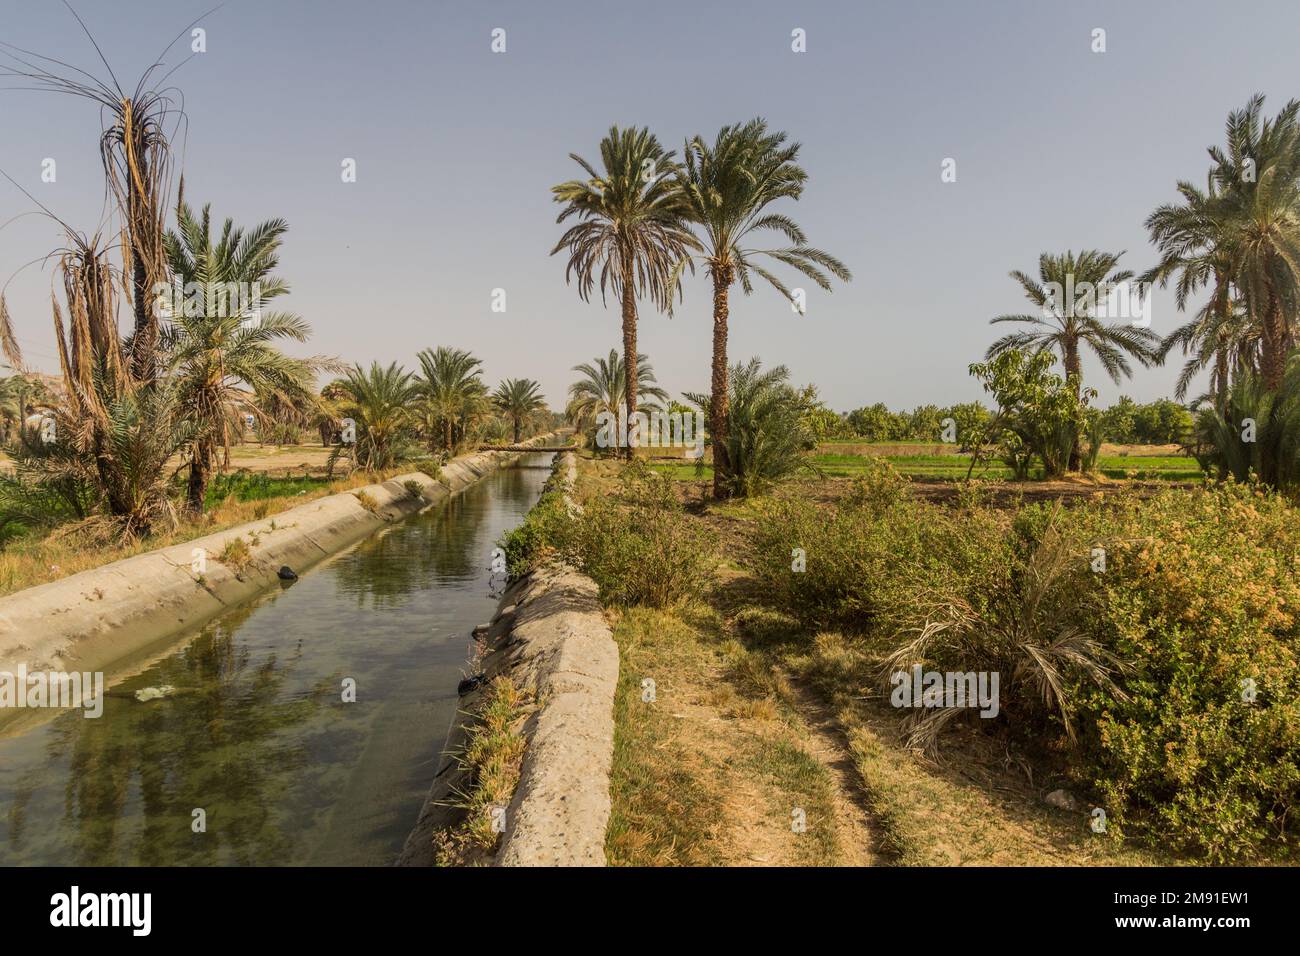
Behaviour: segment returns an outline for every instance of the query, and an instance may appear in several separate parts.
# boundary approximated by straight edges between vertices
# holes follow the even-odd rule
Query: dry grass
[[[937,764],[905,748],[900,721],[872,692],[878,663],[857,641],[834,633],[822,633],[801,650],[787,649],[782,658],[836,713],[839,725],[844,729],[880,838],[882,852],[896,865],[1072,866],[1173,864],[1179,862],[1124,847],[1106,836],[1092,833],[1086,811],[1073,813],[1046,807],[1041,795],[1061,784],[1034,777],[1026,759],[969,727],[954,727]]]
[[[860,861],[865,835],[847,826],[834,776],[814,752],[806,730],[771,688],[781,686],[780,676],[766,670],[723,632],[721,619],[706,609],[654,610],[636,607],[617,616],[614,633],[620,649],[620,680],[615,705],[615,746],[611,790],[613,808],[606,841],[607,858],[614,865],[835,865]],[[653,681],[654,700],[646,700],[647,680]]]

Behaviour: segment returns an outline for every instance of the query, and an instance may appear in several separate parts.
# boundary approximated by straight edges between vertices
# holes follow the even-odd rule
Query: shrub
[[[814,389],[797,390],[788,384],[789,372],[783,365],[764,371],[758,358],[745,364],[731,366],[728,393],[729,402],[726,447],[729,466],[726,482],[732,494],[738,497],[759,495],[802,470],[815,471],[807,454],[815,447],[816,439],[807,417],[820,405]],[[709,395],[687,394],[687,398],[702,409],[707,420],[711,413]]]
[[[803,500],[784,500],[768,504],[758,519],[752,550],[754,569],[772,603],[810,628],[873,634],[884,622],[897,622],[920,581],[939,587],[942,582],[973,573],[971,568],[984,566],[996,552],[999,535],[991,511],[957,516],[914,499],[908,482],[884,465],[858,479],[852,492],[838,508],[828,509]],[[796,571],[797,555],[803,554],[804,570]]]
[[[238,574],[247,566],[252,559],[251,551],[247,543],[241,538],[232,538],[227,540],[218,559],[221,563],[230,567]]]
[[[570,523],[561,488],[554,486],[555,478],[520,525],[504,535],[499,544],[506,554],[508,578],[513,581],[531,572],[548,556],[561,550],[562,543],[567,540],[566,529]]]
[[[624,471],[621,495],[594,498],[571,524],[571,538],[565,542],[565,550],[579,568],[599,584],[602,601],[612,604],[663,607],[702,597],[707,590],[713,571],[715,544],[711,535],[689,519],[680,504],[671,478],[653,472],[641,462],[635,462]]]
[[[1127,700],[1096,690],[1088,701],[1096,724],[1096,785],[1105,797],[1108,816],[1121,826],[1127,823],[1146,837],[1223,860],[1247,855],[1270,840],[1295,846],[1285,827],[1300,795],[1300,567],[1300,537],[1293,510],[1283,500],[1248,487],[1230,484],[1189,493],[1171,491],[1147,500],[1129,500],[1112,509],[1093,508],[1078,517],[1082,528],[1107,549],[1107,572],[1098,576],[1106,601],[1093,613],[1092,628],[1131,667],[1123,682]]]

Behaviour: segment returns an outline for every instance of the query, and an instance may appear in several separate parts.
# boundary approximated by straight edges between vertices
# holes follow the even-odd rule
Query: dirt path
[[[807,749],[831,774],[835,787],[834,799],[837,834],[843,855],[843,866],[868,866],[877,863],[877,841],[859,774],[852,758],[844,732],[830,708],[796,678],[787,676],[785,682],[788,691],[787,700],[799,715],[808,734]]]

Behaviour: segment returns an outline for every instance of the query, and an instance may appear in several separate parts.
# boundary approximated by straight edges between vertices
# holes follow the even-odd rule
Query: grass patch
[[[438,866],[461,866],[487,863],[496,851],[501,837],[501,816],[510,803],[517,785],[526,744],[519,727],[527,711],[528,699],[510,678],[503,675],[494,678],[476,712],[464,753],[459,758],[461,765],[469,772],[470,784],[467,790],[458,793],[455,805],[465,814],[457,826],[434,833],[435,859]]]
[[[263,473],[240,471],[214,477],[208,486],[205,498],[206,507],[211,508],[228,499],[243,502],[296,497],[327,488],[331,483],[328,479],[309,476],[275,478]]]
[[[238,573],[242,572],[252,559],[252,555],[248,543],[241,538],[232,538],[227,541],[217,560]]]
[[[695,642],[689,628],[677,617],[667,612],[633,609],[622,616],[613,631],[620,650],[620,672],[614,707],[615,735],[611,781],[612,813],[606,833],[606,856],[611,865],[644,866],[706,866],[723,864],[725,851],[721,832],[724,810],[723,794],[707,760],[678,735],[680,718],[670,716],[681,688],[675,675],[694,673],[711,663],[706,649]],[[642,681],[653,681],[654,701],[643,700],[652,687]]]

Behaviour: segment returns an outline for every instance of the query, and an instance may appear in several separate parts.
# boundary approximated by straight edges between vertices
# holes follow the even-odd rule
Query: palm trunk
[[[520,441],[521,431],[521,421],[519,416],[515,416],[513,420],[513,443],[518,445]]]
[[[1064,365],[1068,381],[1072,380],[1077,405],[1081,400],[1081,364],[1077,342],[1066,342],[1064,348]],[[1074,434],[1067,467],[1070,472],[1077,472],[1081,469],[1082,461],[1081,435],[1077,429]]]
[[[638,366],[636,324],[637,318],[632,266],[630,258],[625,255],[622,279],[622,327],[625,375],[626,379],[625,392],[629,438],[626,456],[630,462],[634,453],[634,441],[632,436],[637,406]]]
[[[198,442],[193,451],[187,486],[187,503],[190,510],[196,514],[202,514],[211,467],[211,450],[206,442]]]
[[[127,139],[122,145],[129,165],[133,159],[135,168],[127,172],[126,178],[128,227],[127,234],[132,262],[132,302],[134,321],[131,362],[133,376],[150,387],[157,374],[158,323],[153,311],[154,302],[149,280],[150,272],[141,232],[152,228],[149,198],[143,191],[150,181],[146,148],[142,137],[137,134],[141,128],[133,121],[128,121],[125,130]],[[126,108],[129,118],[133,104],[128,104]]]
[[[1287,329],[1281,301],[1270,281],[1267,286],[1267,293],[1261,343],[1261,371],[1266,391],[1273,396],[1281,396],[1285,374],[1287,343]],[[1267,427],[1268,423],[1258,421],[1257,428],[1263,440],[1260,445],[1260,476],[1264,483],[1276,487],[1281,476],[1280,470],[1279,450],[1273,440],[1275,429]]]
[[[1228,350],[1226,344],[1220,344],[1215,351],[1215,381],[1214,385],[1215,407],[1219,414],[1226,417],[1229,391],[1228,377],[1229,373],[1229,361]]]
[[[711,371],[711,389],[709,430],[713,452],[714,479],[713,490],[715,499],[730,498],[730,464],[726,445],[729,408],[727,347],[728,343],[729,287],[734,278],[734,270],[729,266],[711,268],[713,283],[713,347]]]
[[[1215,407],[1219,414],[1226,418],[1230,384],[1229,379],[1229,344],[1222,339],[1224,325],[1231,310],[1229,281],[1223,270],[1216,270],[1214,308],[1218,324],[1217,343],[1215,350],[1214,395]]]

